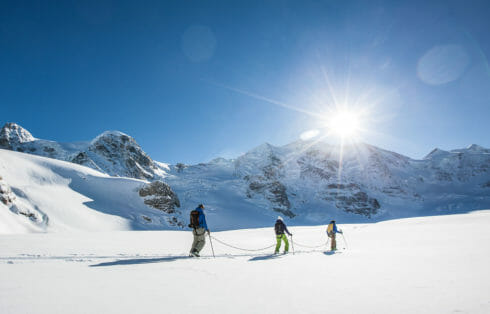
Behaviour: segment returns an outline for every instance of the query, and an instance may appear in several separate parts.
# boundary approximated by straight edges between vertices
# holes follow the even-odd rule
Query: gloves
[[[338,232],[341,234],[343,234],[343,231],[341,230]]]

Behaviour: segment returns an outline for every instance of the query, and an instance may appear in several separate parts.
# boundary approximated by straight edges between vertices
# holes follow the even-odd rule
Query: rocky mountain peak
[[[471,144],[471,145],[467,147],[467,151],[480,153],[484,153],[488,151],[488,150],[481,146],[476,144]]]
[[[9,122],[10,123],[6,123],[0,131],[0,147],[3,148],[10,149],[17,144],[19,144],[34,141],[35,139],[30,132],[25,129],[18,124]]]
[[[71,161],[90,166],[91,162],[95,164],[105,172],[111,175],[124,176],[143,179],[153,179],[158,171],[158,167],[154,162],[141,148],[134,138],[128,135],[118,131],[106,131],[95,138],[90,144],[83,156],[79,154]]]
[[[130,136],[122,132],[114,130],[109,130],[111,131],[106,131],[100,134],[94,139],[93,139],[91,143],[93,144],[94,143],[102,140],[106,140],[106,142],[109,138],[111,141],[121,141],[126,142],[131,141],[135,143],[135,140]]]

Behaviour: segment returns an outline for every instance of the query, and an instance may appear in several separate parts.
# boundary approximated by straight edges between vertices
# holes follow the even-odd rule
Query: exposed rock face
[[[71,162],[89,167],[93,169],[95,169],[99,171],[104,172],[88,155],[86,152],[79,152],[75,157],[71,159]]]
[[[258,181],[250,181],[249,186],[249,191],[247,195],[251,199],[254,192],[263,195],[272,205],[272,209],[277,212],[281,213],[288,217],[292,218],[296,216],[291,210],[291,205],[286,192],[286,188],[281,182],[277,181],[266,181],[262,180],[261,181],[262,177],[257,177],[254,179]]]
[[[9,185],[5,182],[1,176],[0,177],[0,201],[5,205],[10,207],[14,202],[16,198],[11,189]]]
[[[95,164],[100,169],[112,176],[124,176],[142,179],[154,179],[157,175],[159,171],[158,167],[153,161],[141,148],[132,137],[120,132],[114,131],[109,132],[105,132],[92,141],[89,147],[83,152],[74,157],[71,161],[94,168]]]
[[[175,169],[176,168],[178,173],[182,173],[184,170],[184,169],[188,167],[188,166],[183,163],[178,163],[175,165]]]
[[[48,217],[44,214],[37,210],[26,208],[18,204],[16,195],[12,190],[9,184],[0,176],[0,202],[7,206],[11,212],[16,214],[25,216],[38,225],[46,225],[48,222]]]
[[[323,200],[333,201],[336,207],[347,212],[365,216],[370,218],[374,215],[376,215],[381,206],[377,199],[369,197],[367,193],[361,190],[359,186],[355,184],[350,184],[346,185],[342,184],[330,184]]]
[[[294,198],[294,193],[287,194],[287,185],[291,185],[291,190],[302,190],[297,187],[298,179],[318,191],[317,194],[324,200],[347,213],[352,213],[370,218],[378,213],[381,205],[377,199],[369,196],[367,190],[362,188],[359,184],[352,183],[342,184],[333,184],[339,179],[340,163],[333,154],[312,148],[300,153],[275,151],[271,146],[262,146],[252,153],[255,159],[259,154],[261,160],[267,160],[260,169],[260,174],[252,174],[244,176],[248,186],[247,197],[252,198],[258,194],[262,196],[269,201],[273,210],[292,218],[296,216],[289,195]],[[391,175],[390,169],[383,157],[376,151],[371,151],[367,158],[367,166],[364,171],[374,177],[383,177],[385,182]],[[238,163],[251,162],[250,158],[244,158]],[[289,161],[289,165],[285,165],[280,156]],[[395,162],[404,164],[405,160],[401,158]],[[346,178],[347,182],[355,180]],[[299,174],[299,178],[293,177]]]
[[[19,148],[19,144],[30,142],[35,140],[31,133],[15,123],[6,123],[0,131],[0,148],[8,149],[13,150],[18,150],[15,148]]]
[[[483,189],[488,188],[490,176],[490,150],[477,145],[472,145],[465,149],[446,151],[436,149],[423,160],[416,160],[366,144],[358,144],[341,148],[323,143],[297,142],[278,148],[267,144],[260,146],[237,159],[236,164],[236,175],[243,178],[247,185],[246,196],[252,199],[261,196],[269,202],[269,208],[288,210],[300,217],[302,211],[322,215],[320,208],[330,211],[338,209],[345,213],[371,218],[383,215],[388,216],[394,206],[422,209],[426,201],[431,207],[436,201],[440,206],[440,211],[456,207],[463,208],[464,204],[452,204],[462,195],[466,195],[466,201],[473,198],[471,206],[482,207],[490,198]],[[470,185],[475,188],[461,188],[466,185]],[[444,190],[444,198],[440,197],[440,192]],[[311,210],[308,204],[317,209]]]
[[[144,203],[149,206],[162,211],[168,214],[173,214],[167,221],[173,226],[185,227],[183,221],[179,220],[174,214],[181,214],[181,212],[175,209],[180,207],[180,202],[176,194],[172,190],[169,185],[161,181],[155,181],[148,184],[139,190],[139,195],[144,198]]]
[[[328,180],[335,177],[338,172],[339,168],[339,163],[337,160],[333,160],[329,159],[325,156],[320,156],[318,151],[307,151],[305,155],[298,158],[297,162],[300,167],[300,178],[304,179],[323,180]]]
[[[280,159],[275,154],[271,146],[267,144],[259,148],[258,154],[264,153],[261,168],[253,174],[245,175],[244,178],[248,184],[247,197],[251,199],[258,196],[265,198],[271,204],[271,209],[284,215],[291,218],[295,217],[296,215],[291,209],[291,204],[288,197],[286,186],[279,181],[282,176],[282,171],[283,165]],[[240,167],[240,163],[244,164],[248,164],[247,155],[245,158],[237,160],[236,167]]]

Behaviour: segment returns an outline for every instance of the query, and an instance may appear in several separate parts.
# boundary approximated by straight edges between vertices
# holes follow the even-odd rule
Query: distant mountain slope
[[[352,222],[381,220],[395,218],[464,212],[475,209],[488,208],[490,204],[490,150],[474,145],[469,148],[431,154],[423,160],[416,160],[366,144],[346,146],[341,151],[340,147],[321,143],[300,141],[280,147],[264,144],[233,160],[217,159],[209,163],[190,166],[172,166],[166,180],[181,198],[183,206],[187,207],[200,202],[209,202],[221,224],[235,223],[225,208],[234,208],[237,218],[250,207],[269,216],[271,222],[277,214],[287,216],[292,223],[309,224],[324,223],[333,218]]]
[[[180,229],[184,223],[178,199],[167,185],[160,181],[156,181],[150,184],[145,181],[136,179],[111,177],[86,167],[67,162],[0,149],[0,218],[0,233],[39,231],[57,231],[78,230],[101,231],[113,230]]]

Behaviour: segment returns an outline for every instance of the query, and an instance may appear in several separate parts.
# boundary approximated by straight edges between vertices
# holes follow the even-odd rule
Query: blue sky
[[[486,1],[129,1],[99,1],[1,1],[0,6],[0,85],[1,123],[17,122],[32,132],[35,137],[60,141],[89,140],[105,130],[120,130],[134,137],[153,158],[160,161],[194,163],[206,161],[218,156],[233,157],[265,142],[280,146],[298,139],[304,131],[325,128],[323,116],[339,105],[366,112],[362,122],[365,129],[360,136],[363,141],[419,159],[435,147],[446,149],[459,148],[474,143],[490,147],[490,73],[488,61],[490,54],[490,4]]]

